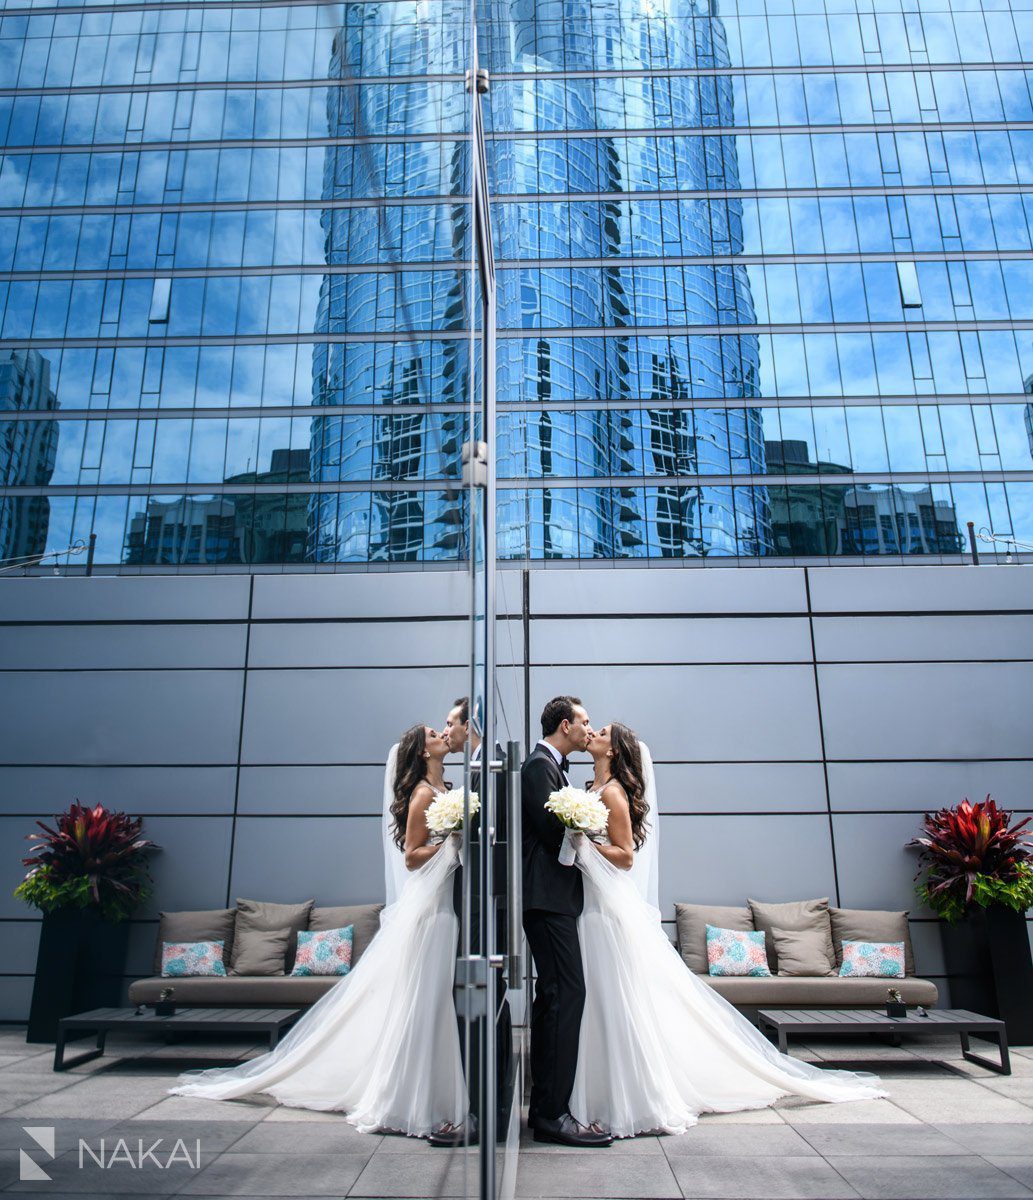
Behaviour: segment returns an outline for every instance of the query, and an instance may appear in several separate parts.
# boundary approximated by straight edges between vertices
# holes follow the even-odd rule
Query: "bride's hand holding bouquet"
[[[609,816],[607,807],[598,796],[585,790],[568,785],[550,794],[544,808],[558,818],[565,828],[564,838],[560,849],[559,862],[566,867],[574,864],[580,835],[605,834]]]
[[[426,822],[431,834],[445,839],[448,835],[461,832],[466,811],[466,791],[461,787],[449,790],[437,796],[428,807],[426,813]],[[472,819],[480,810],[479,794],[472,791],[469,796],[469,813]]]

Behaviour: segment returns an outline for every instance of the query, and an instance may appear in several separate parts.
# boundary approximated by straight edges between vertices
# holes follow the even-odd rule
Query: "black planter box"
[[[943,921],[941,929],[946,965],[949,976],[952,1005],[1005,1021],[1009,1043],[1013,1045],[1033,1045],[1033,961],[1025,916],[1001,905],[989,909],[975,908],[954,926]]]
[[[103,919],[95,909],[68,908],[43,916],[27,1036],[27,1042],[56,1042],[58,1022],[61,1018],[99,1007],[115,1007],[120,1003],[129,930],[129,921],[114,923]]]

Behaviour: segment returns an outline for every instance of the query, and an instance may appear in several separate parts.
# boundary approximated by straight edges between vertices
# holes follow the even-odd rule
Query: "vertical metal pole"
[[[495,349],[496,291],[491,232],[486,161],[480,94],[488,91],[488,74],[477,69],[475,87],[475,150],[478,160],[475,189],[480,267],[484,297],[482,339],[482,439],[487,446],[484,495],[484,687],[484,737],[482,760],[495,758],[495,666],[496,556]],[[480,825],[482,867],[481,922],[481,947],[487,963],[486,1009],[481,1048],[481,1183],[483,1200],[494,1200],[497,1190],[496,1166],[497,1114],[497,972],[492,968],[496,958],[496,927],[494,903],[494,839],[498,822],[496,812],[498,794],[497,779],[489,770],[488,806]]]
[[[507,975],[509,988],[516,989],[522,986],[524,968],[522,914],[522,819],[521,796],[521,749],[519,741],[507,742],[506,758],[508,815],[506,833],[507,837],[508,891]]]
[[[979,554],[974,527],[974,523],[968,520],[967,526],[969,542],[972,560],[973,565],[979,565]]]
[[[96,533],[91,533],[89,539],[85,572],[85,576],[92,576],[93,570],[96,543],[97,537]]]

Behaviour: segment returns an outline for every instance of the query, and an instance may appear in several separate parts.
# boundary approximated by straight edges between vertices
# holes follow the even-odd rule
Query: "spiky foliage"
[[[158,846],[141,836],[142,820],[123,813],[107,811],[101,804],[89,809],[75,801],[67,812],[54,817],[55,829],[39,821],[35,822],[43,832],[26,835],[35,852],[21,861],[31,869],[13,894],[45,913],[68,907],[97,907],[105,918],[115,921],[125,920],[150,893],[150,877],[147,867],[147,854]]]
[[[923,877],[916,890],[920,899],[942,917],[952,922],[959,920],[973,905],[984,907],[1000,904],[1021,912],[1033,907],[1033,841],[1022,831],[1031,821],[1028,817],[1012,825],[1012,814],[998,807],[988,794],[986,801],[973,804],[966,799],[954,809],[945,808],[924,816],[924,836],[914,837],[907,846],[919,849],[919,868],[915,878]]]

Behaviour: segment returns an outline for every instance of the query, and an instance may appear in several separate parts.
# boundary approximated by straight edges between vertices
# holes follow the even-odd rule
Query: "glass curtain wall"
[[[492,76],[485,102],[498,283],[498,551],[506,560],[957,560],[967,524],[1033,542],[1033,304],[1032,0],[744,3],[691,0],[480,0],[482,63]],[[33,556],[97,535],[97,568],[127,571],[313,569],[454,564],[469,557],[458,466],[469,383],[461,268],[465,254],[465,2],[39,5],[6,0],[0,25],[0,557]]]
[[[966,525],[1033,542],[1033,494],[1029,394],[1033,389],[1031,217],[1033,192],[1030,74],[1033,20],[1028,0],[958,5],[945,0],[778,4],[709,0],[487,0],[492,27],[491,147],[499,263],[499,556],[516,560],[645,558],[954,556],[965,548]]]
[[[0,482],[0,559],[57,550],[96,534],[96,564],[131,571],[325,568],[345,564],[453,564],[468,557],[465,505],[459,478],[470,376],[469,4],[462,0],[403,0],[399,3],[181,4],[129,3],[96,11],[74,4],[36,15],[9,3],[0,19],[0,245]]]

